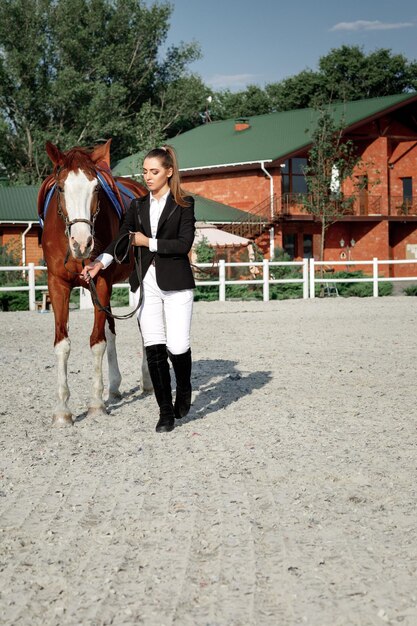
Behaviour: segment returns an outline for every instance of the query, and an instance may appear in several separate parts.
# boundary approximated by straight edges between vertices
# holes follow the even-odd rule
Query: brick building
[[[32,186],[10,187],[0,186],[0,246],[4,246],[14,253],[17,264],[26,265],[31,262],[38,264],[42,263],[43,255],[41,244],[41,232],[37,212],[37,200],[38,186]]]
[[[269,257],[275,247],[282,247],[294,258],[319,257],[321,225],[304,207],[300,197],[307,191],[303,168],[306,163],[317,113],[310,108],[205,124],[170,140],[178,153],[184,187],[190,191],[249,212],[255,219],[235,225],[235,233],[253,237]],[[341,191],[352,198],[352,211],[330,227],[326,236],[325,260],[368,260],[375,256],[381,259],[416,258],[417,252],[417,94],[413,93],[344,103],[334,106],[332,110],[336,120],[343,120],[344,137],[354,142],[362,160],[351,180],[345,181]],[[114,171],[120,175],[137,175],[142,155],[137,154],[119,161]],[[409,273],[410,268],[403,267],[394,271]]]
[[[300,196],[307,191],[303,171],[311,144],[311,136],[317,113],[310,108],[205,124],[170,140],[178,152],[184,187],[196,196],[197,220],[214,223],[240,235],[252,237],[269,257],[275,247],[282,247],[294,258],[319,257],[321,225],[304,208]],[[344,183],[342,191],[353,198],[353,211],[330,227],[326,237],[325,260],[368,260],[375,256],[381,259],[416,258],[417,251],[417,93],[349,102],[334,106],[333,111],[336,119],[343,120],[346,138],[354,142],[361,157],[361,163],[351,180]],[[41,236],[36,210],[37,187],[0,187],[0,246],[12,241],[21,251],[22,261],[38,263],[42,257]],[[116,175],[137,176],[142,155],[136,154],[121,160],[113,170]],[[391,273],[410,275],[410,266],[392,266]],[[356,190],[359,181],[361,190]]]
[[[37,202],[38,186],[9,187],[0,185],[0,246],[4,246],[14,253],[17,264],[26,265],[31,262],[37,264],[43,264],[43,252],[41,244],[42,230],[39,223],[37,211]],[[199,222],[222,226],[247,219],[247,215],[239,209],[194,194],[196,218]],[[231,249],[238,249],[235,239],[232,235],[216,246],[220,251],[224,248],[224,257],[228,258]],[[247,246],[247,242],[241,246]]]

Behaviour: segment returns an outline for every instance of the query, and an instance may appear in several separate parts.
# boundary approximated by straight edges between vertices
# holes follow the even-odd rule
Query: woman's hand
[[[131,233],[132,237],[132,245],[137,246],[145,247],[149,247],[149,238],[142,233],[138,231],[138,232]]]
[[[90,279],[93,279],[103,267],[103,264],[99,261],[95,261],[90,264],[85,266],[82,270],[81,274],[84,280],[88,283],[90,282]]]

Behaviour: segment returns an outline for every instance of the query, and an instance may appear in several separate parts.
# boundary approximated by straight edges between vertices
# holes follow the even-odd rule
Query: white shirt
[[[152,191],[150,194],[150,223],[152,236],[149,240],[149,250],[152,252],[157,252],[157,241],[156,236],[159,220],[166,203],[170,190],[168,190],[159,200],[153,196]],[[96,258],[96,261],[100,261],[103,265],[103,269],[105,269],[113,262],[114,258],[111,254],[103,253]]]

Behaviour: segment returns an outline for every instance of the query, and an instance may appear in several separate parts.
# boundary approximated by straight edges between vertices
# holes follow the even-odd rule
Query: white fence
[[[227,263],[222,259],[217,264],[205,263],[199,263],[195,265],[204,270],[209,269],[210,273],[215,273],[216,277],[209,280],[196,280],[196,285],[200,287],[209,286],[217,286],[219,290],[219,301],[226,301],[226,285],[238,285],[242,287],[253,285],[262,287],[263,301],[268,301],[270,297],[270,286],[276,284],[297,284],[302,285],[303,298],[314,298],[316,285],[320,284],[355,283],[367,282],[373,284],[373,296],[378,298],[379,292],[378,286],[380,282],[417,281],[417,259],[387,260],[380,260],[375,258],[370,261],[332,261],[320,262],[313,259],[305,259],[295,262],[270,261],[237,263]],[[36,291],[46,292],[48,288],[46,284],[35,285],[35,271],[47,271],[46,267],[30,263],[26,266],[0,266],[0,272],[20,271],[27,281],[27,285],[0,287],[0,292],[27,291],[29,295],[29,310],[36,310]],[[330,268],[340,266],[367,266],[372,268],[372,276],[345,278],[334,278],[326,271],[324,277],[316,275],[321,267]],[[416,271],[413,276],[399,277],[379,276],[380,267],[399,264],[416,265]],[[252,275],[258,275],[259,277],[246,280],[226,280],[226,271],[227,267],[247,267]],[[293,277],[277,279],[273,278],[270,271],[274,267],[286,267],[302,269],[300,278]],[[80,308],[87,308],[92,307],[91,299],[87,290],[81,288],[80,303]],[[129,289],[129,283],[118,283],[113,287]],[[133,299],[129,298],[131,305]]]
[[[310,286],[309,288],[310,298],[315,298],[315,288],[316,284],[359,283],[364,283],[368,282],[373,284],[373,296],[378,298],[379,292],[379,282],[393,282],[417,280],[417,266],[415,275],[406,277],[399,277],[379,276],[379,267],[382,266],[404,264],[417,264],[417,259],[387,260],[380,260],[377,258],[373,258],[372,261],[341,261],[321,262],[310,259]],[[337,267],[340,266],[365,266],[372,267],[372,276],[367,277],[339,278],[331,278],[327,272],[325,277],[316,278],[316,269],[322,267]]]

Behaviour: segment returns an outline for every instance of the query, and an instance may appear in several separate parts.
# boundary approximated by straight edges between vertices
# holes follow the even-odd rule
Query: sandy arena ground
[[[138,388],[139,348],[135,321],[117,323],[124,396],[102,419],[86,419],[91,367],[88,339],[91,321],[90,311],[72,311],[70,325],[72,344],[69,371],[75,425],[66,429],[50,428],[56,388],[52,313],[0,313],[1,446],[0,529],[0,624],[25,626],[82,625],[274,626],[417,625],[417,524],[416,373],[417,299],[393,297],[374,299],[329,299],[312,301],[196,303],[193,327],[193,408],[170,435],[154,433],[157,414],[154,396],[143,396]]]

